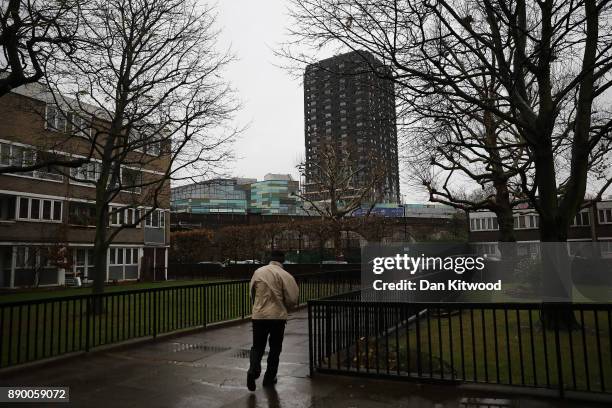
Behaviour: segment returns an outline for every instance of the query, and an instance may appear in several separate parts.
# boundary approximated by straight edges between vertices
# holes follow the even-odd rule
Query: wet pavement
[[[287,326],[279,371],[279,381],[275,389],[262,389],[260,378],[257,391],[252,393],[246,389],[245,383],[251,337],[250,322],[235,325],[118,349],[94,353],[36,368],[30,368],[0,375],[0,386],[22,385],[70,386],[70,406],[91,408],[102,407],[302,407],[413,407],[436,408],[447,407],[470,408],[494,408],[597,407],[601,405],[531,397],[507,396],[499,393],[476,391],[452,385],[427,385],[410,382],[379,380],[317,374],[312,380],[308,375],[308,356],[307,317],[304,310],[291,316]],[[21,403],[14,406],[43,406]]]

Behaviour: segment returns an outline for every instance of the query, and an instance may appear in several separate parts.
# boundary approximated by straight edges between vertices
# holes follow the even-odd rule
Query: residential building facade
[[[365,169],[365,173],[356,175],[353,183],[356,189],[362,188],[368,178],[368,171],[374,162],[384,164],[384,180],[377,186],[383,194],[381,203],[399,203],[398,153],[394,87],[392,82],[372,72],[372,67],[383,73],[388,73],[388,69],[368,52],[352,52],[329,58],[307,66],[304,75],[304,97],[306,172],[313,171],[313,164],[321,160],[319,152],[327,146],[333,146],[339,150],[355,152],[351,157],[356,168]],[[305,194],[315,194],[320,187],[306,176],[305,185]]]
[[[71,169],[51,167],[29,172],[0,174],[0,287],[11,288],[27,286],[61,285],[70,277],[79,277],[85,282],[92,280],[94,275],[93,245],[95,233],[95,187],[89,182],[97,180],[101,161],[93,157],[83,166]],[[92,142],[84,134],[99,125],[104,126],[104,121],[84,112],[60,112],[55,101],[40,84],[33,84],[18,89],[0,98],[0,166],[32,164],[50,154],[74,158],[86,157]],[[134,222],[147,214],[143,221],[120,230],[113,240],[107,255],[106,281],[112,281],[163,278],[166,271],[170,233],[169,208],[169,187],[164,187],[158,196],[159,206],[134,205],[135,201],[145,202],[149,192],[141,188],[119,192],[110,206],[112,212],[107,227],[109,231]],[[169,156],[161,151],[147,151],[148,163],[144,168],[121,167],[122,182],[135,177],[149,177],[162,174],[169,165]],[[86,126],[80,117],[88,117]]]
[[[602,200],[582,209],[573,219],[568,232],[568,248],[571,253],[580,246],[579,242],[599,242],[600,247],[603,255],[612,257],[612,200]],[[468,226],[469,230],[469,241],[476,247],[479,252],[491,254],[499,254],[498,241],[498,232],[499,228],[496,215],[489,211],[469,212]],[[530,247],[536,247],[539,242],[539,215],[533,208],[520,208],[514,210],[514,229],[518,248],[528,252]]]

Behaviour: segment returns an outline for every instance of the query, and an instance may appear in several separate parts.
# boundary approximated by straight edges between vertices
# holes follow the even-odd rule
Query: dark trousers
[[[279,358],[282,348],[286,320],[270,320],[263,319],[259,320],[252,320],[253,341],[253,345],[250,352],[250,365],[248,373],[257,378],[261,375],[261,361],[265,351],[266,344],[269,340],[269,351],[267,361],[267,365],[265,377],[271,379],[275,378],[278,370]]]

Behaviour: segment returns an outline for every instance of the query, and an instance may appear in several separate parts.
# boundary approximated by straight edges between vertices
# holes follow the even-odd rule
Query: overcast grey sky
[[[279,67],[283,63],[273,53],[273,49],[286,40],[287,0],[222,0],[217,3],[218,19],[218,26],[221,30],[221,47],[230,46],[237,59],[227,70],[227,79],[231,81],[243,104],[243,108],[236,117],[239,124],[250,124],[236,144],[236,161],[228,170],[229,175],[262,179],[266,173],[290,173],[297,179],[296,165],[304,158],[303,90],[301,82]],[[407,189],[400,170],[401,191],[408,202],[425,201],[423,196]]]
[[[251,0],[224,0],[218,2],[218,24],[222,31],[222,46],[231,45],[231,49],[238,59],[227,71],[228,78],[238,92],[239,97],[243,104],[243,109],[237,116],[238,123],[250,124],[236,144],[237,160],[229,171],[233,175],[262,179],[266,173],[289,173],[297,178],[297,172],[295,167],[304,155],[303,94],[301,83],[276,66],[279,62],[271,50],[283,40],[285,29],[286,0],[255,1]]]

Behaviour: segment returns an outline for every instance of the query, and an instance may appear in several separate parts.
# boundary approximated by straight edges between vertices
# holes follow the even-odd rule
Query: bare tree
[[[39,100],[47,100],[54,99],[50,89],[43,84],[45,75],[54,61],[61,60],[74,53],[77,48],[83,45],[88,41],[78,35],[83,8],[87,8],[90,0],[70,0],[64,1],[42,0],[7,0],[2,2],[0,10],[0,45],[4,54],[0,58],[0,99],[19,89]],[[15,173],[28,173],[34,171],[62,172],[69,168],[76,168],[88,162],[90,155],[84,155],[78,158],[70,158],[54,152],[66,144],[74,136],[78,123],[72,122],[72,112],[68,109],[61,113],[64,129],[57,129],[55,137],[45,139],[44,143],[28,149],[16,149],[15,154],[8,155],[5,163],[0,168],[0,174]],[[36,115],[45,116],[45,111],[40,112],[33,106],[24,104],[21,108],[33,111]]]
[[[87,46],[80,48],[70,56],[68,63],[56,65],[49,80],[65,103],[76,101],[80,111],[93,115],[93,131],[82,136],[94,147],[94,158],[85,166],[70,173],[71,178],[95,187],[95,227],[94,257],[95,263],[94,293],[103,292],[109,245],[120,231],[145,223],[164,224],[156,209],[169,206],[169,181],[202,176],[212,168],[223,165],[230,157],[230,144],[236,132],[225,125],[237,107],[231,89],[220,79],[224,68],[232,59],[230,55],[217,52],[214,9],[197,5],[189,0],[112,0],[92,2],[91,7],[83,11],[83,22],[80,35],[88,39]]]
[[[512,129],[507,127],[504,122],[490,112],[470,110],[445,95],[436,95],[429,98],[431,102],[415,110],[412,116],[418,116],[419,120],[406,132],[407,159],[410,171],[416,182],[427,189],[430,201],[443,203],[465,211],[489,210],[496,214],[499,228],[499,240],[503,242],[515,242],[513,208],[518,204],[524,202],[520,189],[519,171],[530,167],[531,163],[525,152],[525,147]],[[483,77],[481,90],[483,98],[488,98],[491,93],[491,84]],[[466,194],[466,187],[477,183],[480,188],[480,194]]]
[[[47,59],[59,49],[68,53],[72,52],[76,44],[76,31],[78,27],[79,8],[85,4],[85,0],[54,1],[50,0],[3,0],[0,7],[0,44],[4,55],[0,60],[0,97],[20,86],[37,82],[44,77]]]
[[[285,54],[300,61],[310,60],[321,48],[367,50],[393,69],[392,77],[408,112],[423,103],[428,95],[443,94],[473,111],[488,112],[501,120],[519,136],[533,168],[517,168],[522,193],[540,215],[540,240],[544,242],[566,241],[570,222],[584,203],[592,157],[602,145],[606,146],[612,124],[610,117],[594,118],[594,107],[606,111],[609,104],[608,92],[611,85],[612,29],[609,0],[581,0],[569,2],[518,0],[513,2],[442,0],[433,1],[387,0],[372,2],[340,2],[333,0],[294,0],[291,28],[295,42],[313,46],[306,53],[296,54],[289,49]],[[495,93],[495,105],[480,95],[473,81],[485,75],[500,84]],[[599,196],[610,184],[611,177],[607,174],[595,196]]]
[[[607,137],[612,123],[609,118],[592,123],[593,103],[605,106],[606,94],[610,85],[611,30],[609,1],[584,0],[568,2],[518,0],[509,4],[501,1],[455,1],[417,2],[413,1],[339,2],[332,0],[293,0],[291,29],[295,42],[312,45],[312,49],[300,54],[287,50],[286,55],[301,61],[311,60],[320,48],[367,50],[393,69],[392,79],[408,108],[421,105],[427,95],[444,94],[474,111],[489,112],[517,132],[534,167],[533,174],[525,169],[519,171],[523,193],[540,214],[540,233],[542,241],[566,241],[569,224],[584,200],[590,156],[602,139]],[[500,84],[495,96],[498,103],[492,104],[478,93],[480,86],[473,81],[484,75]],[[560,144],[568,147],[569,169],[558,168],[557,149]]]
[[[306,161],[297,166],[304,181],[303,191],[297,193],[298,197],[306,203],[304,208],[307,213],[318,215],[335,226],[334,231],[334,242],[335,254],[338,259],[343,258],[341,243],[342,220],[364,206],[368,206],[367,215],[376,204],[382,202],[387,192],[386,181],[388,177],[385,164],[380,158],[373,154],[358,155],[357,148],[353,145],[345,145],[330,142],[319,144],[312,160]]]

